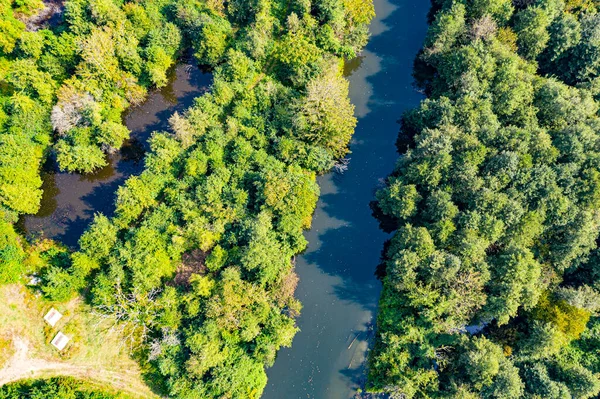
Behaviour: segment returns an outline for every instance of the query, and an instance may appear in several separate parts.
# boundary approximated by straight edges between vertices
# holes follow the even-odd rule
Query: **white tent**
[[[60,351],[62,351],[70,340],[70,337],[69,337],[65,335],[61,332],[59,332],[54,338],[51,343],[54,347],[55,347]]]
[[[58,321],[62,318],[63,315],[55,309],[51,308],[49,312],[44,316],[44,320],[51,326],[54,327]]]

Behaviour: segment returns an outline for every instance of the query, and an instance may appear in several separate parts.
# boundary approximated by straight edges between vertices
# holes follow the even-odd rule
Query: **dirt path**
[[[122,392],[142,398],[158,398],[158,396],[152,393],[148,387],[139,381],[139,376],[137,372],[117,371],[113,371],[105,369],[92,365],[78,365],[65,362],[53,362],[38,358],[34,358],[30,357],[30,346],[28,342],[16,336],[13,341],[15,348],[15,353],[7,363],[0,371],[0,386],[23,379],[39,378],[44,377],[67,376],[90,380],[109,385]]]

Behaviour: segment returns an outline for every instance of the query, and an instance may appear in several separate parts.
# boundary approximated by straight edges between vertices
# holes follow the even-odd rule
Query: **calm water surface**
[[[273,367],[267,371],[270,379],[262,399],[344,399],[353,397],[364,381],[364,362],[369,340],[372,336],[380,285],[374,275],[384,242],[389,236],[379,230],[378,223],[372,216],[369,204],[380,181],[391,172],[397,157],[395,142],[398,130],[397,121],[404,110],[417,106],[422,96],[412,88],[412,67],[414,58],[421,46],[426,32],[426,15],[431,4],[425,0],[375,0],[377,16],[371,27],[372,38],[362,56],[348,63],[347,67],[350,83],[351,96],[359,121],[351,148],[349,169],[342,175],[328,174],[319,179],[322,194],[313,221],[313,228],[305,235],[310,243],[306,252],[296,260],[296,268],[300,279],[297,295],[304,305],[298,324],[301,330],[295,337],[292,348],[281,350]]]
[[[139,174],[143,169],[143,155],[148,149],[147,141],[153,131],[168,130],[168,119],[176,111],[181,112],[192,105],[194,98],[207,91],[212,81],[211,75],[203,73],[196,66],[181,64],[170,71],[169,84],[161,89],[150,92],[146,101],[139,106],[130,109],[124,116],[124,122],[131,132],[131,137],[120,150],[108,157],[108,165],[94,174],[83,175],[59,172],[51,160],[42,175],[44,192],[40,210],[36,215],[23,218],[20,222],[20,227],[28,235],[36,235],[58,240],[72,247],[76,246],[78,240],[89,224],[95,213],[100,212],[109,216],[113,214],[116,191],[129,176]]]

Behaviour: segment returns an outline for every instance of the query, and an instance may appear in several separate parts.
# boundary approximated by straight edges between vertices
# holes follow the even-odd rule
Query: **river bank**
[[[364,366],[367,350],[373,331],[381,284],[374,275],[384,242],[390,236],[380,230],[378,222],[372,217],[369,204],[373,199],[378,182],[392,171],[397,156],[395,143],[399,126],[396,122],[404,110],[415,107],[423,97],[412,87],[413,59],[422,45],[427,27],[426,17],[430,4],[426,1],[404,0],[375,0],[377,16],[371,25],[372,39],[361,56],[347,64],[347,73],[350,84],[350,94],[359,122],[352,143],[348,170],[341,174],[328,174],[319,178],[321,196],[314,216],[312,229],[305,234],[310,246],[296,261],[296,271],[301,279],[296,294],[303,304],[303,309],[297,323],[301,330],[295,337],[292,348],[281,350],[273,367],[268,370],[269,380],[263,399],[285,399],[306,398],[330,399],[352,398],[364,384],[365,377]]]

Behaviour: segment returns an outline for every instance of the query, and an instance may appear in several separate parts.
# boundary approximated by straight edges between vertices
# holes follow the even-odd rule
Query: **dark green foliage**
[[[24,381],[10,384],[0,387],[0,399],[103,399],[128,399],[129,395],[115,393],[111,391],[101,389],[89,383],[71,378],[50,378],[50,379],[31,381]]]
[[[409,146],[385,188],[376,193],[380,210],[397,221],[397,231],[387,251],[376,344],[370,358],[369,389],[417,398],[593,398],[600,392],[599,365],[596,320],[600,285],[596,256],[592,257],[600,226],[599,168],[600,119],[594,90],[599,68],[594,56],[596,8],[590,1],[583,12],[574,2],[545,1],[511,2],[497,1],[456,1],[440,2],[414,75],[430,97],[403,117],[400,144]]]

